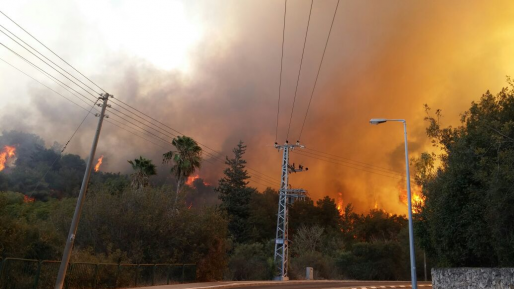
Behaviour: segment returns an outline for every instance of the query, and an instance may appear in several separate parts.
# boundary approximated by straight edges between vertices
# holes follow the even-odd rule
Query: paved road
[[[217,282],[203,283],[183,284],[158,286],[139,288],[140,289],[212,289],[232,288],[237,289],[242,289],[246,288],[251,289],[265,289],[269,288],[276,289],[348,289],[364,289],[387,288],[411,288],[410,283],[408,282],[384,281],[297,281],[275,282],[271,281],[241,282]],[[428,289],[432,287],[430,282],[418,282],[418,287],[421,289],[427,288]]]
[[[231,287],[237,289],[249,288],[254,289],[264,289],[268,288],[283,289],[324,289],[347,288],[351,289],[355,288],[357,289],[384,288],[411,288],[410,283],[408,282],[364,282],[360,281],[350,282],[325,281],[323,282],[301,283],[295,283],[289,284],[285,283],[279,284],[268,284],[260,286],[256,286],[255,284],[245,286],[237,287]],[[421,282],[417,284],[419,288],[432,288],[430,283]]]

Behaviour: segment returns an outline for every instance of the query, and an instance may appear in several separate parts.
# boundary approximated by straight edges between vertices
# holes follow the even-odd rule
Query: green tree
[[[176,207],[182,182],[195,172],[195,170],[201,167],[201,161],[202,149],[194,139],[186,136],[178,136],[171,141],[177,150],[176,152],[170,151],[164,154],[163,155],[163,164],[172,163],[174,164],[171,169],[171,173],[177,178],[177,188],[174,206],[174,208]]]
[[[428,253],[437,259],[440,265],[451,266],[514,266],[514,192],[512,188],[514,176],[514,91],[512,83],[509,88],[504,88],[496,96],[487,91],[478,102],[473,102],[469,110],[462,115],[459,127],[442,128],[440,124],[440,110],[436,111],[435,117],[429,114],[426,119],[429,123],[427,133],[434,145],[442,151],[437,157],[441,164],[437,171],[430,171],[430,160],[424,165],[422,159],[417,161],[427,174],[422,179],[426,203],[417,217],[416,231]],[[427,105],[427,113],[431,112]]]
[[[148,186],[149,184],[149,177],[157,174],[156,170],[156,166],[154,165],[150,159],[147,159],[140,156],[140,159],[128,160],[132,167],[135,172],[131,175],[132,179],[131,185],[133,189],[138,190]]]
[[[220,206],[222,210],[226,210],[229,220],[228,229],[236,242],[243,242],[247,240],[249,233],[248,231],[249,205],[252,193],[254,189],[247,187],[249,176],[245,168],[246,161],[243,158],[246,148],[241,140],[235,149],[233,148],[234,158],[230,159],[227,156],[225,163],[229,167],[224,170],[224,177],[219,180],[219,184],[216,189],[222,202]]]

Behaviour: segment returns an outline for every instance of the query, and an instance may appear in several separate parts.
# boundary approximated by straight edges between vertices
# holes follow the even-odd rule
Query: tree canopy
[[[454,127],[450,126],[443,128],[441,124],[441,113],[438,109],[432,116],[429,106],[426,107],[428,115],[426,119],[428,123],[427,134],[432,140],[433,145],[440,149],[441,154],[424,154],[414,161],[419,172],[417,179],[423,186],[423,191],[426,197],[426,203],[417,216],[416,230],[423,246],[442,266],[514,266],[514,196],[512,186],[514,179],[514,91],[511,85],[494,95],[487,91],[478,102],[473,102],[468,110],[462,114],[460,126]],[[438,169],[434,169],[434,161],[440,161]]]

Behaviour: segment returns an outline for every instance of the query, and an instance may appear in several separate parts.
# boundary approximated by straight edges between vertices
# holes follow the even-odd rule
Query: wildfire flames
[[[337,210],[338,210],[340,215],[343,215],[344,214],[344,210],[343,203],[342,193],[339,192],[338,195],[336,203],[337,205]]]
[[[422,187],[417,185],[415,185],[411,187],[412,208],[412,212],[416,214],[419,210],[418,207],[423,206],[425,202],[425,198],[422,192]],[[399,187],[400,192],[399,197],[400,202],[407,206],[408,206],[407,191],[407,190],[402,187]]]
[[[31,203],[35,202],[35,198],[24,195],[24,199],[23,202],[26,203]]]
[[[98,172],[102,163],[103,159],[104,156],[102,155],[98,160],[97,164],[96,164],[94,169],[96,173],[97,172]]]
[[[14,146],[8,146],[6,145],[2,151],[0,153],[0,171],[4,170],[6,166],[7,161],[12,158],[15,157],[15,153],[16,149]]]
[[[194,181],[201,178],[200,177],[197,173],[196,175],[193,176],[189,176],[186,181],[185,184],[191,186],[192,186]],[[206,186],[210,185],[210,184],[204,181],[203,180],[203,184]]]

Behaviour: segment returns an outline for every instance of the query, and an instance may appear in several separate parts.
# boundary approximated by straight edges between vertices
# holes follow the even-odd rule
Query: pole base
[[[277,276],[272,279],[275,281],[289,281],[289,277]]]

